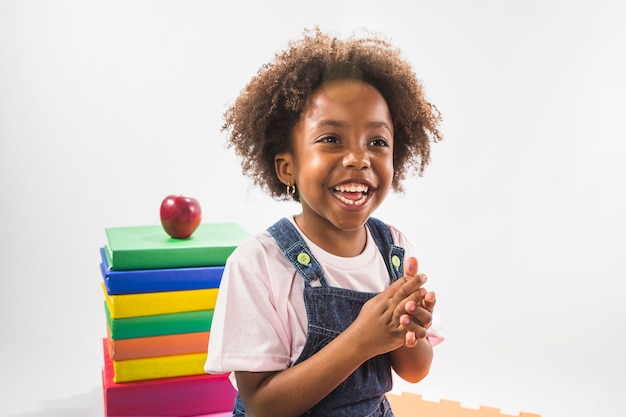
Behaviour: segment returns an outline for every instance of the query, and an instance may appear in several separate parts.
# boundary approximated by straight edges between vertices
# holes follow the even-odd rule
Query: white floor
[[[591,379],[579,379],[545,374],[535,374],[533,370],[516,368],[510,363],[493,361],[491,368],[475,368],[471,373],[469,365],[458,372],[449,370],[442,362],[453,359],[449,356],[457,349],[440,345],[437,359],[427,379],[415,386],[398,380],[392,393],[411,392],[420,393],[425,400],[436,401],[443,399],[458,401],[464,407],[477,409],[480,405],[498,408],[504,413],[515,416],[522,412],[536,413],[544,417],[623,417],[626,410],[622,397],[626,387],[623,375],[587,375]],[[103,404],[99,375],[101,362],[89,352],[70,354],[57,341],[46,352],[40,352],[35,356],[28,355],[20,356],[20,352],[3,350],[4,361],[2,379],[5,394],[0,406],[0,416],[8,417],[103,417]],[[62,366],[59,362],[73,360],[73,364]],[[26,364],[25,360],[31,360],[32,364]],[[95,350],[97,344],[93,342],[92,346]]]

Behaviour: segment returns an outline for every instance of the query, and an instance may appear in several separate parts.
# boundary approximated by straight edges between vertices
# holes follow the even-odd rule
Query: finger
[[[417,274],[413,275],[414,276],[406,275],[394,281],[390,286],[386,288],[384,292],[391,296],[397,293],[400,288],[406,285],[405,292],[406,295],[410,294],[416,290],[427,281],[427,276],[424,274]],[[409,262],[409,263],[417,261],[413,257],[414,261]]]
[[[417,337],[415,333],[413,332],[407,332],[405,336],[405,346],[410,347],[414,347],[417,343]]]
[[[405,275],[410,276],[414,276],[417,274],[418,268],[418,262],[416,258],[414,257],[408,257],[405,263],[404,270]]]
[[[404,308],[406,312],[412,314],[420,307],[425,308],[425,303],[424,298],[428,292],[425,288],[421,287],[415,292],[419,292],[419,295],[413,293],[410,298],[404,304]]]
[[[434,310],[434,307],[436,303],[436,293],[433,291],[429,292],[427,292],[424,296],[421,303],[424,308],[431,312]]]
[[[416,276],[420,281],[422,285],[426,283],[428,280],[428,278],[426,274],[422,273],[418,273]]]
[[[423,279],[419,276],[423,274],[418,274],[418,277],[405,277],[405,279],[400,279],[397,281],[403,281],[402,285],[398,287],[393,286],[395,291],[391,298],[392,302],[398,304],[402,303],[402,301],[406,299],[416,292],[418,292],[423,284]],[[390,286],[388,289],[392,287]]]
[[[386,293],[391,297],[404,285],[408,283],[408,282],[413,280],[409,277],[401,277],[394,282],[386,288],[382,293]]]
[[[423,313],[428,315],[428,320],[425,320],[426,324],[414,321],[409,314],[404,314],[400,317],[399,321],[399,325],[408,333],[413,333],[416,339],[422,338],[426,336],[428,327],[430,327],[430,313]]]
[[[399,323],[405,330],[410,331],[409,327],[411,326],[412,322],[411,316],[408,314],[404,314],[400,316]]]
[[[397,317],[406,312],[414,314],[418,307],[425,307],[422,301],[427,292],[422,286],[427,279],[427,277],[423,274],[418,274],[418,277],[404,277],[405,283],[393,293],[389,293],[386,295],[390,298],[390,302],[396,304],[394,315]]]
[[[420,307],[425,308],[425,305],[424,298],[428,291],[425,288],[421,287],[420,286],[419,292],[421,297],[418,299],[416,301]]]

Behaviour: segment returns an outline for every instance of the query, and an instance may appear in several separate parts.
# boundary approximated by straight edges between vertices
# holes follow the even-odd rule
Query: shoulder
[[[228,281],[235,281],[244,285],[250,284],[254,280],[258,286],[260,280],[266,286],[274,287],[273,281],[284,279],[289,276],[293,268],[285,256],[278,244],[268,231],[263,231],[244,240],[233,252],[227,259],[224,274],[228,277]]]
[[[393,241],[395,245],[405,249],[406,256],[413,256],[414,250],[410,240],[404,232],[398,227],[393,224],[388,223],[383,221],[383,223],[389,230],[391,234]]]
[[[268,231],[263,231],[247,238],[239,244],[233,253],[234,255],[236,254],[256,252],[266,252],[279,251],[278,246]]]
[[[261,263],[266,263],[275,260],[282,252],[276,241],[272,237],[268,231],[263,231],[253,236],[249,237],[238,245],[227,260],[227,265],[237,264],[242,265],[257,266]]]
[[[388,227],[391,233],[394,240],[399,246],[404,246],[399,244],[401,243],[408,242],[408,239],[404,232],[396,226],[392,224],[387,224]]]

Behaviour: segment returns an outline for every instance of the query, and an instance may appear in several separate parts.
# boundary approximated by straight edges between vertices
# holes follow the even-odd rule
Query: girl
[[[432,359],[432,345],[428,338],[436,296],[422,287],[427,277],[418,272],[413,250],[402,232],[371,217],[390,190],[402,191],[401,182],[409,172],[421,174],[429,159],[430,141],[438,141],[440,116],[435,107],[428,103],[411,67],[387,41],[373,37],[342,40],[324,35],[317,29],[290,43],[289,48],[260,70],[225,114],[224,130],[230,131],[230,144],[241,159],[243,172],[274,198],[300,201],[302,212],[288,219],[282,219],[265,231],[240,245],[227,261],[211,328],[206,371],[212,373],[230,372],[239,393],[235,403],[234,416],[393,416],[384,394],[391,389],[392,369],[403,379],[415,383],[427,375]]]

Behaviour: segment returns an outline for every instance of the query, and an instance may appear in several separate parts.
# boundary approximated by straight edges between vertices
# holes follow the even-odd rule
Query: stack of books
[[[248,235],[237,223],[206,223],[200,225],[189,239],[175,239],[168,236],[160,225],[105,228],[107,244],[100,249],[102,280],[107,329],[107,337],[102,340],[104,362],[102,374],[105,415],[109,417],[116,416],[193,416],[231,411],[236,393],[226,375],[208,375],[204,371],[213,312],[226,259]]]

